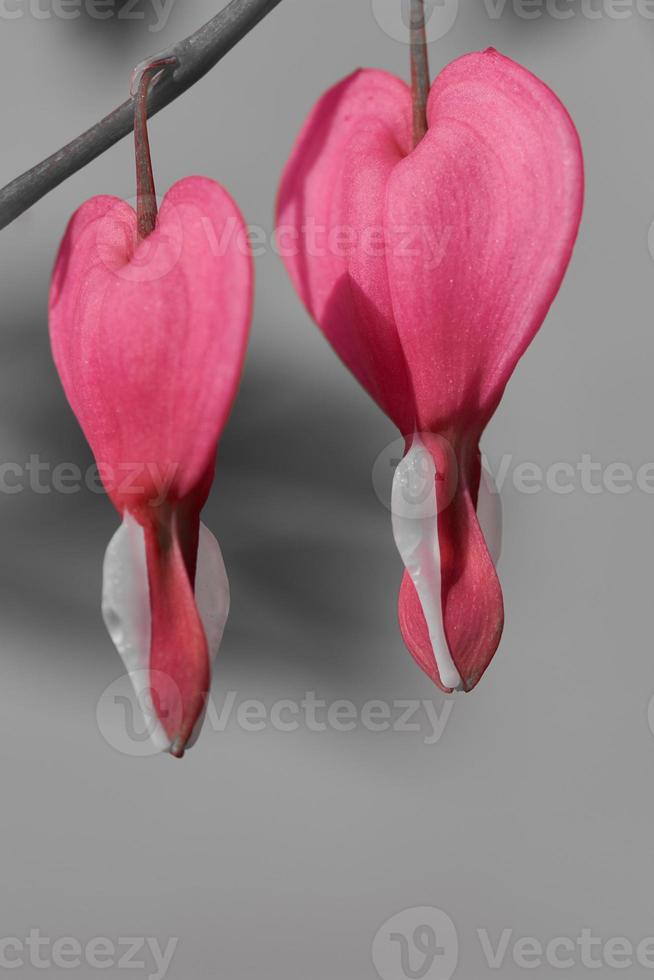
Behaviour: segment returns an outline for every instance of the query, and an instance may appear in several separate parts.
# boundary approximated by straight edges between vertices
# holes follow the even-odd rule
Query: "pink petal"
[[[292,280],[305,305],[347,367],[403,432],[413,428],[413,406],[403,357],[395,327],[383,244],[384,204],[389,175],[410,147],[410,92],[402,81],[384,72],[367,70],[354,73],[323,96],[305,124],[282,177],[278,204],[277,227],[282,254]]]
[[[186,511],[156,512],[144,525],[151,612],[150,666],[153,701],[159,718],[173,746],[177,743],[183,751],[204,709],[210,684],[210,664],[207,640],[195,599],[193,584],[198,550],[199,510],[190,508]]]
[[[153,466],[170,468],[175,474],[171,494],[181,499],[193,489],[213,463],[217,442],[228,416],[242,370],[251,314],[252,273],[242,217],[228,194],[212,180],[192,177],[178,182],[165,196],[154,233],[135,247],[135,211],[118,198],[96,197],[81,207],[69,224],[55,267],[50,302],[51,337],[54,356],[68,398],[100,465],[141,464],[140,494],[112,492],[117,509],[137,507],[158,493],[148,469]]]
[[[443,432],[465,429],[481,433],[496,407],[514,367],[541,324],[562,280],[576,237],[583,203],[583,166],[578,136],[570,117],[555,95],[531,73],[493,50],[464,56],[448,66],[434,82],[428,103],[429,131],[419,146],[395,168],[387,186],[386,225],[415,228],[416,235],[413,250],[390,250],[387,259],[395,320],[413,384],[419,429]]]

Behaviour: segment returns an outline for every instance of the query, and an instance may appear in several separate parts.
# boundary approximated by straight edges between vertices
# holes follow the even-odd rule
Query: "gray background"
[[[645,493],[519,493],[508,476],[502,492],[506,532],[500,570],[507,623],[500,651],[478,690],[456,700],[441,741],[428,747],[420,733],[245,731],[234,722],[223,732],[207,731],[185,760],[126,757],[106,742],[96,724],[97,699],[122,670],[100,619],[101,558],[118,520],[107,499],[87,492],[69,495],[26,492],[1,498],[0,682],[0,934],[23,938],[32,927],[51,937],[180,937],[170,976],[184,980],[375,978],[370,944],[381,923],[406,907],[438,906],[453,918],[460,944],[457,978],[489,974],[475,933],[576,937],[585,925],[603,938],[652,936],[652,824],[654,745],[646,711],[654,688],[651,611],[654,580],[654,499]],[[396,432],[348,375],[305,315],[276,256],[258,258],[256,319],[241,393],[223,443],[219,472],[204,519],[222,541],[234,602],[215,680],[215,698],[300,699],[308,690],[325,700],[430,699],[440,712],[443,701],[403,648],[395,618],[400,569],[388,518],[372,487],[371,465]],[[508,8],[492,20],[481,2],[463,0],[454,29],[431,47],[433,73],[462,52],[494,45],[544,78],[567,104],[580,132],[588,168],[585,217],[570,271],[543,329],[520,365],[483,443],[494,464],[505,454],[546,467],[557,461],[641,464],[652,459],[654,272],[647,233],[654,214],[654,21],[640,17],[587,19],[573,3],[574,18],[523,20]],[[159,190],[191,172],[215,176],[232,191],[250,222],[270,228],[277,181],[295,134],[319,93],[358,65],[379,66],[407,76],[408,48],[379,29],[368,0],[287,0],[207,78],[154,120],[151,132]],[[147,21],[38,20],[32,15],[0,23],[3,134],[0,179],[3,184],[72,137],[124,98],[132,64],[192,31],[217,10],[215,0],[178,0],[165,31],[153,33]],[[2,459],[91,464],[91,455],[65,402],[49,353],[45,307],[50,269],[68,217],[80,202],[95,193],[134,194],[129,139],[54,192],[0,235],[1,304],[0,421]],[[509,953],[501,975],[522,976]],[[28,965],[14,976],[44,976]],[[627,976],[652,972],[635,965]]]

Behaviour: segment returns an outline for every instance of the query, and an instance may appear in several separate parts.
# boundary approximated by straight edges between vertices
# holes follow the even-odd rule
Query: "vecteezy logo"
[[[654,735],[654,695],[652,695],[648,705],[648,722],[651,733]]]
[[[395,40],[410,44],[411,12],[411,0],[371,0],[373,16],[381,28],[387,35]],[[433,42],[445,36],[454,26],[458,13],[458,0],[425,0],[424,4],[426,33],[428,42]]]
[[[407,909],[395,915],[384,923],[373,940],[372,953],[373,964],[381,980],[450,980],[454,973],[458,960],[458,938],[454,924],[446,913],[434,907],[420,907]]]
[[[654,260],[654,219],[650,225],[648,231],[648,247],[650,255]]]
[[[178,209],[169,203],[167,207],[167,220],[165,229],[139,243],[135,239],[136,225],[134,216],[130,215],[129,206],[136,210],[137,199],[133,197],[126,201],[117,199],[98,222],[96,236],[97,251],[101,261],[117,278],[132,282],[151,282],[160,280],[169,274],[179,261],[183,246],[183,229]],[[163,199],[158,199],[158,208],[162,203]]]
[[[402,512],[408,511],[417,519],[430,517],[443,510],[451,503],[457,486],[458,476],[458,462],[453,449],[447,440],[437,434],[427,433],[417,433],[438,448],[441,460],[446,460],[447,480],[437,475],[439,489],[437,502],[433,465],[427,449],[423,447],[415,457],[411,468],[406,474],[400,491],[402,495]],[[393,486],[397,468],[405,456],[406,447],[404,438],[398,437],[380,452],[373,463],[372,472],[372,483],[374,491],[382,505],[394,513]]]
[[[96,718],[99,729],[106,742],[113,748],[125,755],[137,757],[145,757],[155,755],[167,748],[168,742],[160,722],[162,701],[177,706],[181,704],[179,692],[173,680],[164,673],[145,669],[132,672],[131,676],[123,675],[107,687],[97,703]]]

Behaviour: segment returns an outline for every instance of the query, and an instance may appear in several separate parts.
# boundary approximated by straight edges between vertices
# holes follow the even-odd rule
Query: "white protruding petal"
[[[213,663],[218,653],[229,614],[230,602],[230,594],[228,578],[220,546],[214,535],[202,522],[200,526],[199,544],[195,591],[196,601],[207,639],[210,659]]]
[[[123,522],[112,538],[106,551],[103,570],[102,614],[109,634],[124,664],[133,686],[135,695],[135,708],[142,717],[142,732],[157,751],[167,751],[171,742],[154,712],[149,692],[149,674],[148,670],[151,621],[144,535],[142,528],[129,513],[125,512]]]
[[[501,498],[492,474],[483,459],[477,505],[477,518],[494,565],[497,566],[501,555],[502,541],[502,509]]]
[[[143,529],[129,513],[125,512],[123,522],[114,535],[106,551],[103,569],[102,612],[106,627],[131,679],[139,708],[143,711],[147,701],[145,686],[148,676],[151,627],[151,618],[144,534]],[[229,585],[220,547],[212,533],[201,523],[200,530],[195,592],[198,609],[207,637],[209,655],[212,663],[218,653],[229,612]],[[147,711],[146,723],[150,739],[159,751],[168,751],[171,742],[151,711]],[[188,744],[192,746],[201,726],[201,718]]]
[[[397,548],[416,589],[426,621],[433,652],[441,681],[445,687],[455,689],[461,686],[461,678],[452,658],[444,631],[441,595],[441,569],[436,492],[436,468],[430,454],[416,433],[411,448],[396,469],[393,482],[391,504],[393,532]]]

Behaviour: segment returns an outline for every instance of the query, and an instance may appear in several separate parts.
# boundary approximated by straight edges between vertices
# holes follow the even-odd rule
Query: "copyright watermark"
[[[122,497],[146,498],[155,506],[164,501],[180,469],[178,464],[171,462],[128,462],[117,464],[95,463],[85,469],[72,462],[53,462],[35,453],[23,460],[0,460],[0,496],[12,496],[29,492],[38,496],[71,495],[87,492],[99,495],[118,494]],[[513,454],[504,454],[496,460],[482,455],[485,472],[492,478],[490,493],[499,494],[508,488],[521,495],[531,496],[546,493],[562,496],[578,493],[594,496],[604,494],[620,496],[637,492],[654,496],[654,460],[635,464],[625,461],[598,461],[589,453],[583,453],[578,460],[555,461],[545,464],[517,459]],[[398,438],[386,446],[373,461],[371,477],[374,492],[384,507],[391,511],[393,475],[405,452],[404,439]],[[453,499],[458,479],[458,464],[454,450],[448,447],[444,438],[439,436],[438,440],[447,458],[447,491],[439,500],[439,511]],[[433,483],[427,479],[429,467],[416,468],[413,480],[407,489],[416,504],[424,504],[433,494]]]
[[[597,970],[604,968],[615,970],[654,970],[654,935],[636,939],[623,936],[601,937],[590,927],[584,927],[572,933],[543,937],[517,934],[511,926],[496,931],[481,927],[470,933],[465,953],[478,977],[482,969],[495,973],[510,966],[530,972],[537,969],[564,970]],[[380,980],[451,980],[460,961],[460,937],[450,916],[441,909],[433,907],[415,907],[395,914],[380,927],[372,943],[372,960]]]
[[[42,935],[40,928],[32,928],[26,937],[0,937],[0,970],[15,970],[27,967],[40,970],[55,969],[65,970],[86,969],[105,971],[109,969],[143,971],[148,980],[164,980],[168,973],[179,942],[177,937],[169,939],[164,943],[153,937],[120,937],[116,940],[101,936],[91,938],[84,942],[75,937],[69,936],[54,938]]]
[[[623,460],[606,462],[597,460],[589,453],[583,453],[578,460],[554,461],[546,464],[516,459],[513,454],[503,454],[498,460],[492,460],[482,453],[483,469],[489,478],[485,483],[490,495],[499,495],[507,488],[521,495],[532,496],[546,493],[562,496],[581,493],[591,496],[606,494],[620,496],[636,492],[654,496],[654,461],[647,461],[634,465]],[[439,436],[440,455],[446,460],[446,473],[437,473],[436,479],[441,481],[442,487],[437,504],[433,477],[429,466],[416,467],[411,482],[405,489],[405,503],[414,505],[417,513],[423,514],[425,506],[429,501],[440,512],[446,508],[454,497],[459,479],[457,456],[444,438]],[[386,446],[378,455],[373,464],[371,476],[374,493],[385,508],[392,511],[394,473],[405,454],[405,439],[398,438]],[[435,439],[429,434],[422,434],[427,438]]]
[[[454,707],[454,699],[445,699],[440,705],[425,699],[372,699],[360,704],[348,699],[319,698],[315,691],[308,691],[299,698],[282,698],[269,704],[259,699],[241,697],[237,691],[230,690],[218,701],[211,696],[207,699],[204,726],[214,733],[223,733],[233,730],[254,734],[271,731],[288,735],[299,732],[348,734],[358,730],[374,733],[408,734],[420,739],[425,746],[435,746],[444,734]],[[136,685],[125,674],[107,687],[98,701],[96,715],[99,730],[107,743],[122,754],[140,757],[154,755],[161,751],[161,745],[155,737],[161,722],[155,707],[157,700],[148,681],[147,671],[139,671]],[[167,679],[167,703],[175,703],[172,679]]]
[[[155,33],[162,31],[167,25],[176,0],[0,0],[0,20],[13,21],[26,18],[42,21],[57,19],[69,21],[79,19],[83,14],[96,21],[118,20],[148,22],[148,32]]]
[[[371,7],[373,15],[380,28],[394,40],[409,44],[412,19],[411,0],[371,0]],[[436,41],[444,37],[455,25],[459,9],[459,0],[425,0],[424,7],[425,30],[428,43]]]
[[[477,7],[490,21],[498,21],[509,15],[524,21],[537,21],[545,19],[562,22],[574,20],[596,21],[601,20],[623,21],[638,17],[647,21],[654,21],[654,0],[483,0]],[[411,0],[371,0],[371,8],[374,19],[387,36],[398,42],[409,44],[411,36]],[[428,43],[442,38],[452,30],[456,23],[459,10],[459,0],[425,0],[425,28]]]
[[[450,225],[437,230],[428,224],[373,224],[358,226],[342,223],[324,224],[308,214],[301,224],[280,224],[272,230],[256,223],[245,225],[232,215],[218,227],[207,214],[199,215],[197,231],[210,255],[218,259],[234,252],[257,259],[271,253],[282,259],[296,258],[301,255],[312,259],[333,258],[345,261],[355,256],[417,259],[427,272],[434,272],[442,264],[454,231]],[[99,259],[116,278],[136,282],[148,282],[162,279],[174,269],[180,260],[184,245],[184,218],[176,206],[166,202],[165,196],[158,200],[160,219],[156,233],[135,245],[135,198],[117,201],[98,221],[96,243]]]
[[[43,497],[54,494],[74,495],[84,491],[99,495],[116,494],[123,498],[146,499],[154,508],[164,502],[180,468],[178,464],[150,462],[112,464],[96,463],[84,470],[76,464],[69,462],[54,463],[42,459],[39,454],[31,454],[26,461],[0,461],[0,495],[12,496],[26,491]]]
[[[458,961],[458,935],[452,919],[442,910],[432,907],[418,907],[405,910],[393,916],[380,927],[372,943],[372,958],[374,966],[381,980],[450,980],[456,969]]]
[[[654,20],[654,0],[483,0],[484,8],[490,20],[500,20],[507,10],[517,18],[527,21],[532,21],[547,18],[558,21],[569,21],[575,19],[594,21],[605,19],[619,21],[630,19],[637,16],[647,20]]]

